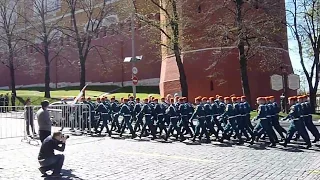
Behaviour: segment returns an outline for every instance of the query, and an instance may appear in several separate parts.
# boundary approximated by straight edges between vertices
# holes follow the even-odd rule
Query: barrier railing
[[[37,112],[42,108],[39,106],[2,106],[0,113],[0,139],[11,138],[24,137],[24,140],[28,139],[27,136],[33,137],[37,136],[39,128],[38,127],[37,116]],[[85,104],[78,104],[74,105],[65,104],[61,105],[53,105],[48,108],[53,127],[51,131],[60,130],[64,133],[73,133],[78,135],[87,134],[91,132],[91,117],[93,117],[92,112],[89,105]]]
[[[13,106],[15,107],[9,106],[1,106],[0,111],[0,139],[6,138],[23,137],[25,134],[25,129],[26,125],[25,124],[25,119],[24,115],[25,107],[21,106]]]
[[[54,127],[58,127],[60,131],[68,132],[80,135],[83,134],[87,134],[91,132],[91,117],[93,117],[91,107],[87,104],[80,104],[72,105],[68,104],[65,104],[61,105],[53,105],[49,106],[48,110],[50,114],[50,118],[52,122]],[[34,109],[35,112],[39,111],[42,108],[39,106],[35,106]]]

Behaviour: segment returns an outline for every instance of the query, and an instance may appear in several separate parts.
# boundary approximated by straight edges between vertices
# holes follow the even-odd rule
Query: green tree
[[[320,15],[320,2],[317,0],[290,0],[288,3],[287,14],[288,20],[286,23],[290,29],[296,42],[297,42],[299,55],[300,59],[300,63],[302,67],[303,72],[306,77],[308,85],[310,100],[310,104],[312,108],[312,113],[314,113],[316,108],[316,96],[319,83],[320,49],[320,33],[319,29]]]

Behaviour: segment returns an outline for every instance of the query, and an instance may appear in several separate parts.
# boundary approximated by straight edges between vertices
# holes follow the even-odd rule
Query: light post
[[[78,62],[79,72],[79,85],[80,87],[80,83],[81,73],[81,64],[82,63]]]
[[[287,93],[287,72],[285,67],[281,66],[280,68],[282,73],[282,81],[284,86],[283,89],[283,103],[282,105],[286,113],[288,113],[288,105],[287,98],[288,100]]]
[[[135,13],[135,0],[129,0],[131,1],[130,4],[132,5],[131,22],[132,41],[132,56],[130,57],[126,57],[124,60],[124,62],[131,62],[132,66],[132,81],[135,81],[136,83],[132,83],[133,95],[135,99],[136,97],[136,85],[137,81],[138,81],[137,77],[135,76],[137,73],[137,68],[135,67],[135,63],[136,61],[140,61],[142,58],[142,56],[136,56],[135,53],[135,23],[134,19]]]

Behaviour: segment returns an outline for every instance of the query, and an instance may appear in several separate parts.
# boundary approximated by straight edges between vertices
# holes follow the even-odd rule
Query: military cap
[[[218,98],[221,96],[219,95],[214,96],[217,98]]]
[[[203,97],[202,100],[203,101],[207,101],[209,99],[207,97]]]
[[[210,98],[208,99],[212,101],[216,99],[214,97],[210,97]]]
[[[230,95],[230,97],[235,97],[235,94],[231,94],[233,95]]]
[[[271,98],[269,97],[265,97],[265,98],[266,101],[270,101]]]
[[[246,99],[246,96],[241,96],[241,99]]]
[[[127,98],[123,98],[123,101],[128,101],[128,99]]]
[[[292,100],[292,101],[297,99],[297,97],[295,96],[291,97],[289,97],[288,100]]]
[[[233,101],[236,101],[237,99],[237,97],[231,97],[232,102]]]
[[[230,97],[224,97],[224,100],[230,100]]]
[[[198,96],[197,98],[202,99],[202,96]]]
[[[265,101],[265,98],[263,97],[259,97],[258,96],[257,101]]]
[[[237,100],[241,100],[241,97],[237,97]]]
[[[297,99],[303,99],[305,97],[302,96],[298,96]]]
[[[198,97],[194,99],[196,100],[194,101],[198,101],[202,100]]]

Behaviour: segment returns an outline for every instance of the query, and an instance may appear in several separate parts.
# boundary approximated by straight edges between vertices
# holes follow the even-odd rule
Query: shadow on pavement
[[[292,146],[288,145],[285,149],[284,147],[282,148],[281,149],[281,150],[291,152],[304,152],[304,151],[300,149],[306,149],[302,146]]]
[[[43,178],[46,180],[53,180],[57,179],[66,180],[72,180],[70,179],[74,180],[76,179],[77,180],[85,180],[81,178],[80,178],[71,172],[74,170],[70,169],[66,170],[67,169],[62,169],[61,172],[63,174],[62,177],[57,178],[51,177],[50,176]]]
[[[256,143],[252,145],[250,145],[247,147],[257,150],[270,150],[266,148],[269,146],[267,145],[269,144],[263,143]]]

